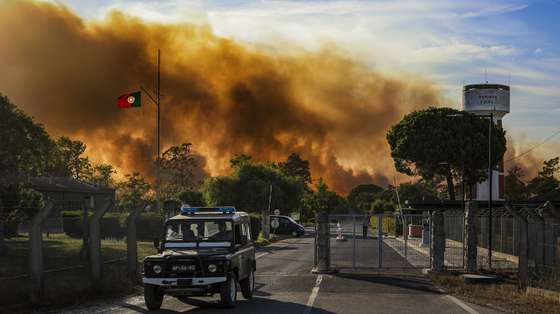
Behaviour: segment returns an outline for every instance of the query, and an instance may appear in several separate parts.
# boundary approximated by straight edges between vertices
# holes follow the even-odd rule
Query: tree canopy
[[[517,166],[512,167],[514,168],[509,169],[507,174],[505,177],[505,199],[508,201],[515,201],[526,200],[528,197],[527,185],[521,180],[524,174],[522,169]]]
[[[455,198],[455,191],[454,178],[459,178],[464,168],[464,180],[469,186],[477,182],[482,182],[487,178],[488,160],[488,136],[489,126],[488,119],[465,112],[449,108],[439,108],[431,107],[424,110],[415,111],[407,115],[397,124],[393,126],[387,134],[387,138],[397,171],[410,175],[418,175],[427,180],[446,181],[450,200]],[[498,128],[495,124],[491,124],[492,132],[492,152],[491,161],[494,166],[502,158],[506,148],[505,132]]]
[[[163,153],[160,159],[160,164],[162,175],[162,192],[167,198],[174,197],[184,191],[190,190],[200,185],[200,182],[195,182],[194,175],[195,168],[199,167],[198,162],[194,157],[191,149],[192,145],[191,143],[184,143],[178,146],[172,146]]]
[[[401,206],[404,206],[407,201],[410,203],[426,201],[435,201],[439,199],[438,194],[437,187],[430,182],[428,182],[421,180],[416,182],[401,183],[398,187],[399,198],[401,202]],[[395,187],[390,187],[392,198],[395,203],[399,203],[396,196]]]
[[[55,148],[55,145],[41,124],[40,125],[9,101],[8,97],[0,95],[0,142],[2,146],[0,150],[0,185],[5,185],[14,182],[14,178],[28,175],[33,176],[42,175],[50,168],[52,161],[52,154]]]
[[[353,188],[347,197],[348,205],[351,209],[358,210],[365,213],[369,211],[372,203],[377,199],[379,199],[384,189],[378,185],[372,184],[362,184]]]
[[[207,179],[202,186],[202,191],[205,201],[209,205],[232,205],[236,207],[251,212],[255,212],[268,208],[269,194],[272,186],[271,209],[294,210],[299,208],[304,189],[304,183],[297,177],[289,176],[276,167],[272,163],[262,162],[256,162],[252,161],[251,157],[246,155],[236,155],[231,162],[233,174],[229,176],[216,177]]]
[[[118,184],[118,192],[119,206],[122,210],[127,211],[131,211],[135,209],[140,205],[142,201],[148,201],[149,193],[151,186],[139,172],[133,172],[133,173],[125,175],[125,180]]]
[[[306,193],[304,200],[304,206],[308,213],[315,212],[326,211],[332,213],[347,213],[348,209],[347,201],[342,197],[335,192],[329,189],[328,185],[324,181],[321,177],[317,183],[316,183],[314,192]]]
[[[548,160],[545,160],[543,164],[543,168],[538,172],[537,176],[528,183],[527,188],[531,195],[542,195],[555,190],[560,186],[560,182],[555,176],[560,169],[560,158],[556,157]]]
[[[93,169],[88,157],[84,156],[85,151],[87,147],[84,143],[78,140],[74,140],[63,136],[56,141],[56,150],[54,156],[54,165],[53,174],[57,176],[64,176],[71,177],[77,180],[87,181],[91,177]]]
[[[311,175],[310,168],[308,160],[303,160],[297,153],[290,154],[285,162],[281,162],[279,165],[282,172],[289,176],[296,177],[300,178],[304,183],[309,184],[311,183]]]

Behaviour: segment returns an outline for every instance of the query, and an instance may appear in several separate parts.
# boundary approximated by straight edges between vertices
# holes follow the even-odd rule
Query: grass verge
[[[97,287],[93,287],[87,266],[87,260],[81,259],[82,240],[69,237],[63,234],[51,234],[48,239],[43,235],[44,281],[44,294],[42,303],[50,306],[71,305],[88,299],[129,293],[133,287],[135,283],[126,277],[126,264],[124,260],[126,256],[126,243],[124,239],[101,239],[101,254],[103,263],[103,277]],[[17,310],[28,307],[31,282],[29,276],[29,245],[27,236],[19,236],[6,240],[8,254],[0,258],[0,312],[6,309]],[[143,258],[156,252],[151,242],[138,242],[138,261],[140,270]]]
[[[523,289],[520,289],[514,277],[506,277],[505,282],[498,284],[473,284],[465,283],[458,274],[445,273],[441,274],[431,274],[427,277],[436,285],[443,289],[448,293],[466,301],[475,304],[499,309],[509,313],[560,313],[560,303],[539,296],[527,295]]]
[[[268,240],[264,238],[264,237],[261,231],[255,243],[256,246],[261,247],[266,246],[272,243],[274,243],[280,240],[282,239],[279,236],[272,234],[271,233]]]

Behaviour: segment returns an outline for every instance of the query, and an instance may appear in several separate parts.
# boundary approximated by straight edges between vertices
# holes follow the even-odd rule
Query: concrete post
[[[547,267],[553,268],[557,271],[560,271],[560,209],[556,207],[548,201],[544,207],[543,214],[543,218],[546,225],[545,229],[548,236],[545,238],[547,245],[546,263]]]
[[[42,296],[44,283],[43,272],[43,263],[42,240],[42,224],[44,221],[50,214],[54,206],[53,201],[48,201],[45,207],[39,210],[39,212],[33,217],[30,230],[29,237],[30,253],[29,257],[31,280],[31,303],[35,304],[39,302]]]
[[[262,212],[262,232],[264,239],[268,240],[270,236],[270,224],[269,211],[265,209],[263,209]]]
[[[476,201],[469,201],[465,203],[465,219],[466,239],[465,237],[466,245],[466,254],[467,260],[466,267],[466,271],[472,273],[477,271],[477,255],[478,257],[477,248],[477,225],[478,206]]]
[[[442,211],[433,211],[431,219],[432,219],[431,242],[432,247],[431,252],[431,271],[438,272],[442,272],[444,269],[445,243],[444,217]]]
[[[4,234],[5,226],[5,222],[3,218],[4,209],[3,204],[1,198],[0,201],[0,256],[3,256],[7,254],[7,246],[5,243]]]
[[[514,219],[517,219],[519,223],[520,236],[519,241],[519,248],[518,271],[518,276],[520,283],[523,288],[527,287],[529,283],[528,266],[528,246],[529,242],[528,240],[529,236],[528,229],[528,222],[524,217],[518,216]]]
[[[515,221],[519,227],[519,233],[518,256],[518,277],[520,284],[522,288],[526,288],[529,283],[528,260],[529,240],[528,223],[527,218],[509,206],[509,204],[506,204],[505,207],[513,216]]]
[[[101,240],[100,221],[104,214],[112,207],[113,203],[111,199],[107,199],[102,205],[95,210],[95,212],[90,221],[89,228],[89,244],[90,252],[89,256],[90,260],[90,267],[91,277],[94,283],[98,282],[101,277]]]
[[[127,218],[127,270],[129,278],[134,281],[137,279],[138,271],[137,267],[138,263],[137,242],[137,230],[136,226],[137,220],[141,213],[143,208],[139,205]]]
[[[329,273],[333,272],[330,263],[330,246],[329,223],[329,214],[325,211],[321,211],[316,215],[317,233],[317,264],[312,271],[314,273]]]
[[[80,253],[81,259],[85,261],[89,261],[89,251],[90,253],[89,244],[89,235],[88,210],[89,206],[87,201],[83,199],[82,204],[82,248]],[[90,200],[90,204],[93,203]]]

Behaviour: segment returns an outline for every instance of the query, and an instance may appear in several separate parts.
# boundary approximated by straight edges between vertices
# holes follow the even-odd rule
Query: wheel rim
[[[236,293],[236,283],[234,279],[232,277],[230,280],[230,299],[232,302],[235,301]]]

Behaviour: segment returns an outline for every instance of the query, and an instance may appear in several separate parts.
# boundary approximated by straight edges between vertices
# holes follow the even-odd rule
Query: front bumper
[[[179,281],[187,281],[189,282],[188,286],[204,286],[219,283],[226,282],[228,278],[224,277],[211,277],[189,278],[149,278],[143,277],[143,284],[148,284],[161,286],[168,287],[177,287],[181,286]]]

